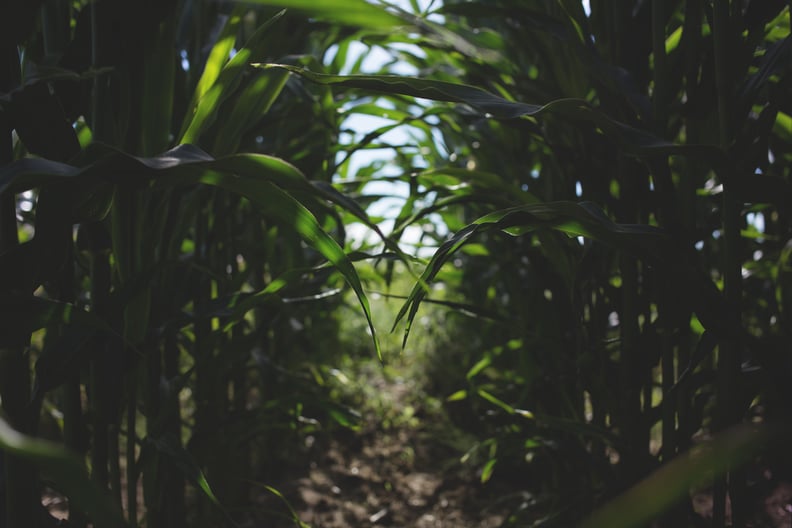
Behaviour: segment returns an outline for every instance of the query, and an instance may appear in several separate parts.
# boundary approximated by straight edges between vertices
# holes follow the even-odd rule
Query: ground
[[[328,449],[311,461],[307,473],[285,484],[281,490],[290,500],[301,521],[315,528],[330,528],[356,526],[413,526],[421,528],[460,527],[499,527],[505,517],[499,512],[488,510],[485,506],[489,501],[481,486],[452,470],[443,471],[432,457],[427,445],[417,436],[411,437],[405,430],[389,435],[367,434],[350,444],[333,441]],[[285,521],[283,526],[294,526],[294,521]]]
[[[487,528],[500,526],[520,495],[514,492],[504,501],[497,500],[504,495],[495,483],[481,484],[475,469],[460,462],[460,450],[464,440],[455,445],[453,439],[444,440],[438,429],[451,427],[442,413],[442,407],[421,404],[422,395],[416,381],[387,375],[371,367],[365,375],[368,383],[362,428],[358,431],[336,430],[334,434],[308,437],[305,464],[298,473],[281,480],[276,486],[301,521],[314,528],[333,528],[367,526],[407,526],[420,528],[473,527]],[[258,496],[260,506],[258,519],[251,519],[249,526],[295,527],[296,523],[283,500],[265,491]],[[281,521],[274,520],[275,512],[280,512]]]
[[[425,393],[422,377],[402,368],[390,369],[372,362],[363,364],[354,375],[339,377],[343,394],[333,396],[345,399],[362,411],[360,427],[354,429],[337,426],[317,429],[314,433],[301,437],[301,443],[292,453],[299,452],[302,456],[289,458],[289,466],[270,484],[277,494],[257,486],[252,497],[255,505],[239,528],[345,528],[384,526],[426,528],[493,528],[508,525],[509,517],[520,511],[520,526],[531,526],[538,517],[527,516],[527,508],[535,506],[534,498],[526,491],[498,478],[498,471],[488,483],[481,483],[479,467],[462,461],[464,453],[476,442],[475,438],[455,428],[447,416],[442,402]],[[789,472],[780,474],[767,467],[757,467],[755,515],[750,528],[787,528],[792,526],[792,485]],[[693,495],[693,506],[704,527],[712,514],[712,494],[704,491]],[[46,493],[43,504],[59,519],[67,516],[66,504],[60,494]]]
[[[268,492],[257,494],[258,512],[243,528],[298,526],[298,521],[311,528],[373,527],[382,526],[427,528],[491,528],[509,525],[506,521],[516,512],[521,512],[519,526],[531,526],[541,515],[526,515],[526,507],[535,505],[533,496],[495,477],[483,485],[476,467],[461,462],[462,454],[476,441],[450,424],[442,405],[423,392],[420,381],[397,369],[397,375],[369,366],[357,375],[365,381],[356,386],[364,415],[361,429],[357,431],[338,429],[329,434],[308,437],[303,464],[275,485],[283,495],[281,499]],[[754,483],[757,491],[751,528],[787,528],[792,526],[792,485],[785,476],[774,475],[765,467]],[[706,490],[694,494],[692,505],[702,526],[707,526],[712,514],[712,494]]]

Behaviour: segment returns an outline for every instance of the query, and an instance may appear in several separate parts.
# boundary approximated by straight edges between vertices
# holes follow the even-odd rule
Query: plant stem
[[[201,314],[194,322],[195,393],[196,401],[194,435],[198,437],[203,453],[212,453],[216,447],[217,437],[213,430],[217,423],[216,413],[218,392],[216,388],[220,374],[217,370],[211,338],[211,319],[205,316],[208,310],[207,305],[212,296],[212,284],[210,278],[200,276],[194,290],[193,301],[196,313]],[[211,219],[215,194],[211,192],[209,203],[204,210],[206,214],[197,216],[196,223],[195,245],[199,263],[208,266],[210,259],[210,233],[213,226]],[[199,506],[201,514],[200,526],[210,526],[215,517],[214,505],[207,500],[202,500]],[[216,459],[210,457],[206,462],[207,477],[214,486],[214,478],[219,469]]]
[[[742,286],[740,249],[741,239],[740,231],[741,205],[732,185],[734,179],[733,164],[727,162],[719,170],[723,187],[722,202],[723,257],[722,269],[724,285],[724,294],[728,310],[729,324],[734,328],[741,328],[741,304]],[[721,147],[728,151],[732,142],[734,125],[731,112],[734,107],[733,94],[733,81],[730,65],[732,33],[728,0],[715,0],[713,7],[713,33],[715,53],[716,83]],[[717,400],[717,428],[722,429],[738,421],[740,416],[739,402],[740,384],[741,344],[735,339],[721,341],[719,349]],[[732,508],[732,523],[736,526],[744,525],[741,490],[743,486],[738,473],[732,471],[728,478]],[[725,494],[726,484],[722,479],[716,485],[714,518],[719,522],[725,514]]]
[[[2,336],[3,342],[0,346],[0,396],[3,410],[12,426],[23,433],[28,431],[31,420],[26,406],[30,399],[30,368],[28,356],[25,350],[29,343],[30,334],[23,328],[13,334]],[[39,504],[37,472],[29,463],[16,457],[5,454],[3,458],[5,494],[5,526],[10,528],[34,525]],[[0,254],[19,247],[16,218],[16,196],[12,193],[5,193],[0,198]],[[4,42],[0,50],[0,92],[8,93],[19,84],[20,66],[16,45]],[[11,162],[13,158],[12,126],[6,111],[0,111],[0,167]],[[10,295],[12,291],[0,291],[0,296]]]
[[[658,286],[659,292],[658,309],[661,313],[661,369],[662,387],[664,396],[662,404],[662,459],[665,464],[674,457],[676,450],[676,399],[669,396],[676,379],[676,355],[671,335],[674,331],[671,305],[665,294],[664,282],[669,279],[661,275]],[[668,99],[667,74],[667,60],[665,46],[666,2],[662,0],[652,0],[653,50],[654,64],[653,75],[654,87],[653,94],[654,124],[656,132],[660,137],[665,137],[667,124],[666,107]],[[664,181],[671,182],[670,171],[667,157],[657,158],[654,171],[656,175],[662,173]],[[667,523],[680,524],[681,518],[677,509],[668,513]],[[667,209],[662,211],[664,220],[669,220],[672,216]],[[664,210],[668,203],[661,200],[661,206]],[[666,194],[670,193],[672,189],[666,189]]]
[[[163,487],[165,496],[168,502],[166,526],[173,528],[185,528],[187,515],[185,504],[185,490],[183,474],[174,464],[168,464]],[[170,381],[175,380],[179,374],[179,349],[175,331],[168,331],[164,338],[163,351],[163,366],[165,378]],[[182,425],[178,392],[173,390],[164,404],[168,407],[166,411],[170,417],[165,424],[166,434],[171,434],[181,448],[181,425]]]
[[[133,528],[137,526],[137,488],[138,474],[136,458],[136,444],[137,436],[136,432],[137,406],[137,387],[134,372],[127,373],[127,410],[126,414],[127,420],[126,464],[127,486],[127,511],[129,526]]]

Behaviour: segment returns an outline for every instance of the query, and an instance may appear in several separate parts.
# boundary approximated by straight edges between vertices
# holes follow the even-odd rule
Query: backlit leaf
[[[389,29],[405,25],[404,21],[381,6],[376,6],[362,0],[245,0],[251,4],[290,8],[298,10],[322,19],[348,25],[372,29]]]

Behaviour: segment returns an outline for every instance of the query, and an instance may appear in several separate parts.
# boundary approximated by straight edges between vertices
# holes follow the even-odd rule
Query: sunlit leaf
[[[298,10],[325,20],[364,28],[377,29],[392,29],[396,27],[405,25],[404,21],[381,6],[377,6],[362,0],[246,0],[247,3],[277,7],[284,7]]]
[[[245,45],[232,58],[228,59],[229,45],[233,46],[235,42],[234,24],[239,22],[241,16],[237,15],[231,22],[231,29],[216,46],[221,48],[216,57],[212,56],[207,68],[211,67],[211,72],[206,70],[196,91],[193,105],[183,128],[180,143],[197,143],[202,133],[214,120],[221,103],[234,93],[249,62],[257,60],[257,56],[262,52],[262,41],[268,30],[284,13],[280,12],[258,28],[254,34]],[[222,68],[218,74],[214,71],[220,65],[215,63],[223,63]],[[275,90],[270,97],[275,98],[280,90]]]
[[[489,459],[482,469],[480,479],[481,483],[485,483],[489,481],[494,471],[498,459]]]
[[[510,414],[514,414],[514,408],[495,396],[490,392],[482,388],[478,388],[477,393],[480,397],[495,405]]]
[[[472,379],[482,371],[491,365],[491,359],[488,355],[480,360],[467,372],[466,376],[468,380]]]
[[[468,394],[467,395],[467,390],[462,389],[457,391],[450,395],[446,398],[446,401],[450,402],[463,400],[467,398]]]

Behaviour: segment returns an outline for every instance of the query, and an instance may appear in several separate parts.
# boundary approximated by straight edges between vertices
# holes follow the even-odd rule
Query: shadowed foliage
[[[271,487],[301,455],[307,437],[322,428],[359,429],[359,416],[327,383],[363,348],[387,362],[371,291],[403,301],[392,322],[406,354],[416,325],[443,327],[421,359],[428,392],[440,398],[458,436],[470,442],[461,460],[481,481],[515,491],[501,500],[506,526],[686,526],[708,521],[713,527],[759,525],[764,474],[792,472],[792,461],[780,446],[788,438],[792,264],[790,217],[792,141],[790,5],[776,1],[466,1],[379,3],[360,0],[215,2],[6,1],[0,8],[0,378],[3,496],[0,527],[56,525],[41,503],[42,493],[61,493],[69,499],[69,526],[234,526],[258,518],[249,492]],[[711,509],[696,512],[691,496],[700,491],[712,498]],[[365,323],[352,338],[350,309]],[[286,500],[288,522],[303,523]]]

